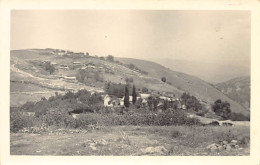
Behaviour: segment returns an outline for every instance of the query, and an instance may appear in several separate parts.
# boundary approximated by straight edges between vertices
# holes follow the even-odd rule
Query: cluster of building
[[[67,50],[56,49],[52,49],[52,51],[50,53],[54,55],[61,56],[67,55],[68,56],[80,56],[84,57],[85,56],[89,56],[89,53],[85,52],[87,53],[81,52],[75,52]]]
[[[104,106],[107,107],[120,107],[124,106],[124,97],[120,98],[113,96],[105,95],[104,98]],[[181,99],[177,98],[177,99],[171,97],[163,96],[159,96],[160,101],[159,102],[157,106],[158,107],[162,106],[164,103],[164,101],[172,102],[176,102],[177,104],[177,108],[180,109],[186,109],[186,105],[181,103]],[[142,106],[147,106],[148,104],[148,98],[152,95],[150,94],[143,93],[139,95],[141,96],[136,98],[136,100],[137,100],[141,99],[142,103]],[[133,97],[131,96],[129,96],[129,102],[132,103]]]

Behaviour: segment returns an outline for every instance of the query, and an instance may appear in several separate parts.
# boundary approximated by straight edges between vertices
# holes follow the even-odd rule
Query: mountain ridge
[[[250,67],[241,66],[235,65],[227,65],[215,63],[209,63],[201,61],[191,61],[174,59],[166,58],[158,58],[154,59],[152,58],[148,61],[153,61],[160,64],[173,70],[182,72],[191,75],[198,77],[203,80],[213,84],[215,84],[227,81],[234,78],[244,76],[250,76]]]
[[[234,78],[225,82],[220,83],[216,84],[216,87],[222,92],[226,95],[240,104],[244,107],[249,110],[250,108],[250,76],[244,76],[240,77]]]

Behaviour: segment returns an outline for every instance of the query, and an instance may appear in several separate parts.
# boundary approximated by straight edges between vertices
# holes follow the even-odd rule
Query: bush
[[[166,78],[164,76],[163,78],[162,76],[161,81],[165,83],[166,82]]]
[[[29,112],[33,112],[33,111],[32,107],[36,104],[34,102],[28,101],[23,105],[21,106],[21,110],[24,111]]]
[[[67,119],[72,117],[68,115],[68,113],[63,110],[59,108],[54,108],[56,109],[52,109],[48,111],[47,112],[45,115],[41,116],[41,120],[48,126],[55,125],[55,126],[64,127],[66,126],[66,121],[70,119]]]
[[[182,133],[176,130],[175,130],[170,133],[170,134],[172,138],[177,138],[183,135],[182,134]]]
[[[149,90],[145,87],[143,87],[142,90],[143,93],[147,93],[148,91]]]
[[[233,140],[237,138],[237,136],[230,130],[227,131],[229,132],[225,132],[220,135],[217,136],[218,141],[220,142],[227,141],[229,143]]]
[[[195,96],[192,96],[186,93],[183,93],[181,97],[182,101],[183,102],[181,103],[186,105],[187,109],[191,109],[197,112],[202,109],[202,106],[199,101]]]
[[[114,56],[110,55],[109,54],[106,58],[107,61],[114,62]]]
[[[52,66],[50,62],[45,62],[43,65],[44,69],[50,73],[51,74],[55,71],[55,67],[53,65]]]
[[[227,101],[223,102],[219,99],[217,100],[216,100],[214,104],[213,103],[212,108],[216,115],[221,116],[224,120],[229,119],[229,118],[231,114],[230,104]]]
[[[13,132],[17,132],[22,129],[26,127],[30,127],[34,125],[35,124],[35,120],[34,117],[30,116],[26,116],[24,115],[20,112],[12,112],[10,115],[10,131]]]

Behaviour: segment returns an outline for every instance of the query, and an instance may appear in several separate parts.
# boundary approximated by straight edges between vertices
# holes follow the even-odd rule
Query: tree
[[[114,56],[110,55],[108,55],[106,59],[111,62],[114,62]]]
[[[214,104],[213,103],[212,108],[216,115],[220,116],[224,119],[228,119],[230,117],[231,113],[230,105],[227,101],[223,102],[219,99],[217,100],[216,100]]]
[[[143,86],[142,91],[144,93],[148,92],[148,90],[145,86],[144,88]]]
[[[159,103],[159,96],[154,96],[153,99],[153,110],[156,111],[157,109],[157,107]]]
[[[50,62],[46,62],[44,65],[44,69],[50,73],[51,75],[55,70],[55,69],[53,65],[52,66]]]
[[[136,102],[137,97],[135,85],[133,85],[133,89],[132,96],[133,97],[132,102],[134,105]]]
[[[182,103],[182,104],[186,105],[187,109],[191,109],[197,112],[202,109],[202,106],[198,99],[194,96],[192,96],[186,93],[183,93],[181,97]]]
[[[129,107],[130,104],[129,99],[129,92],[127,86],[125,86],[125,92],[124,103],[125,107]]]
[[[164,76],[163,78],[162,76],[161,81],[166,82],[166,78]]]
[[[126,83],[133,83],[133,81],[134,81],[132,77],[128,78],[127,76],[125,79]]]
[[[150,95],[147,99],[147,103],[150,110],[151,112],[153,109],[153,97],[151,96]]]
[[[135,65],[133,64],[129,64],[129,68],[131,69],[135,69]]]

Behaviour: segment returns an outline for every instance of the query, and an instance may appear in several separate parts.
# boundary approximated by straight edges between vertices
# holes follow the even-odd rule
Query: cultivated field
[[[227,127],[205,126],[114,126],[110,127],[106,126],[98,129],[88,129],[84,130],[74,129],[57,129],[51,128],[46,132],[40,134],[18,133],[11,133],[11,155],[85,155],[119,155],[123,156],[154,155],[184,155],[188,156],[203,155],[224,155],[231,156],[248,155],[250,154],[249,141],[249,127],[243,126]],[[239,148],[235,148],[219,150],[211,150],[208,146],[215,142],[217,144],[223,141],[228,141],[237,140],[239,144]]]

